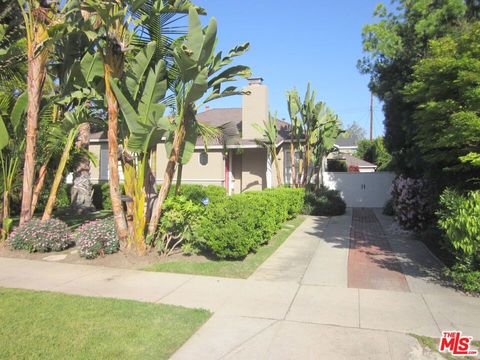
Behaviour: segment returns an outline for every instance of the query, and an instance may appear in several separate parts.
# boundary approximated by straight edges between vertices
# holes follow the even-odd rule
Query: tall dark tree
[[[359,62],[359,68],[363,72],[371,75],[370,87],[374,94],[384,103],[385,123],[385,145],[394,158],[393,163],[397,171],[401,172],[409,176],[420,176],[426,168],[425,160],[418,156],[419,150],[415,137],[418,131],[413,115],[416,108],[415,104],[407,100],[404,93],[405,86],[411,82],[415,65],[427,55],[429,40],[438,38],[455,31],[466,19],[468,7],[464,0],[421,0],[415,1],[399,0],[394,3],[395,11],[389,12],[385,5],[378,5],[374,14],[378,19],[377,23],[366,25],[363,30],[363,45],[367,56]],[[475,9],[473,5],[469,9]]]

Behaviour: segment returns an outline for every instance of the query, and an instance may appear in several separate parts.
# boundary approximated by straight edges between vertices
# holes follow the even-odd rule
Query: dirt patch
[[[0,244],[0,257],[15,258],[34,260],[42,260],[51,255],[64,254],[66,258],[56,262],[76,264],[100,266],[141,270],[150,265],[158,263],[177,262],[182,261],[199,263],[208,261],[207,258],[201,255],[193,255],[189,256],[178,253],[173,254],[167,258],[160,256],[154,251],[150,251],[146,255],[142,256],[135,254],[120,252],[90,260],[80,257],[77,248],[73,247],[60,252],[38,253],[31,253],[25,250],[14,250],[5,244]]]

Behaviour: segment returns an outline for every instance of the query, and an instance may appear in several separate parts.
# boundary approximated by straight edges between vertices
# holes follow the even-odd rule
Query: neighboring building
[[[252,125],[256,123],[261,125],[267,120],[269,111],[268,98],[268,89],[261,78],[249,79],[249,85],[245,90],[249,91],[251,95],[243,95],[242,108],[214,109],[207,110],[197,115],[197,121],[217,126],[224,125],[227,129],[228,137],[224,144],[217,142],[208,144],[208,152],[204,152],[204,145],[202,139],[198,139],[195,151],[190,161],[183,167],[182,182],[187,183],[224,186],[229,194],[238,193],[249,190],[259,190],[277,185],[275,170],[264,148],[255,141],[262,136]],[[108,143],[104,133],[92,134],[89,149],[99,160],[99,167],[91,166],[91,174],[92,182],[108,181]],[[287,145],[284,140],[288,135],[289,123],[278,120],[279,138],[277,139],[278,155],[282,175],[285,179],[285,160]],[[167,156],[164,143],[157,144],[156,161],[152,166],[158,183],[162,182]]]
[[[331,154],[327,157],[327,161],[344,161],[348,172],[355,172],[366,173],[375,172],[377,167],[376,165],[363,160],[347,153],[340,153],[336,152]]]
[[[357,151],[358,147],[358,142],[362,139],[358,139],[356,135],[354,134],[349,134],[348,138],[343,136],[343,135],[340,136],[335,143],[335,148],[338,149],[338,152],[344,154],[352,154]]]

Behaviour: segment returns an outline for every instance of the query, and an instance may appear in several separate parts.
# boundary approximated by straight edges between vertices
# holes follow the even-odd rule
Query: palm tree
[[[277,183],[279,186],[282,185],[281,171],[277,155],[277,140],[278,136],[277,121],[276,116],[269,115],[268,119],[264,122],[263,127],[258,124],[253,125],[257,131],[262,134],[262,139],[257,139],[258,143],[267,150],[267,153],[270,159],[273,159],[276,171]]]

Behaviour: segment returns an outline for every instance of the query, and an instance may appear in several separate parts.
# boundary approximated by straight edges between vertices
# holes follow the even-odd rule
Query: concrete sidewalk
[[[328,219],[308,218],[277,251],[247,280],[149,272],[29,260],[0,258],[0,286],[62,292],[72,294],[118,298],[209,309],[216,314],[172,357],[176,359],[255,359],[259,358],[284,359],[412,359],[435,358],[434,354],[424,353],[416,340],[406,334],[412,333],[439,338],[441,330],[461,330],[476,340],[480,339],[480,299],[465,296],[443,287],[436,283],[431,286],[418,286],[410,292],[347,288],[347,272],[351,211],[344,216]],[[419,283],[429,284],[429,279],[419,279]]]

